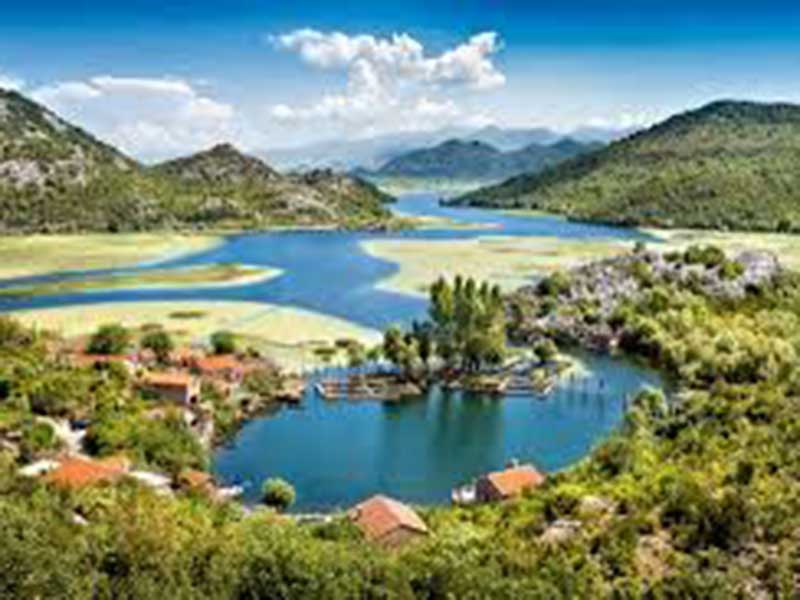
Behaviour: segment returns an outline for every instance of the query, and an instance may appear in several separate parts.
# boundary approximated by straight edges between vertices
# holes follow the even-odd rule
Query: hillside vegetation
[[[234,504],[217,504],[193,495],[163,498],[133,482],[57,493],[42,482],[18,478],[12,453],[0,453],[0,597],[141,598],[168,596],[183,598],[793,598],[800,584],[800,464],[798,460],[800,393],[800,280],[779,269],[732,295],[717,295],[715,281],[733,285],[748,274],[717,249],[696,248],[661,259],[645,251],[586,271],[556,274],[512,302],[513,328],[551,315],[581,315],[587,324],[604,324],[619,334],[623,349],[670,374],[680,393],[668,400],[658,392],[645,392],[636,399],[619,431],[573,469],[550,476],[544,485],[517,501],[467,508],[433,508],[422,513],[432,535],[393,553],[370,545],[342,517],[323,524],[302,524],[261,509],[247,515]],[[34,426],[34,415],[83,414],[104,425],[103,436],[160,464],[200,460],[180,421],[143,421],[147,404],[133,394],[123,372],[71,368],[47,354],[47,340],[3,317],[0,324],[0,434],[22,428],[22,450],[34,455],[48,448]],[[637,293],[616,296],[612,313],[597,311],[584,285],[591,274],[635,286]]]
[[[382,177],[412,177],[466,179],[471,180],[499,180],[526,172],[538,172],[547,167],[599,147],[599,144],[584,144],[568,139],[563,139],[550,145],[531,143],[520,149],[504,152],[489,144],[477,140],[469,141],[453,139],[433,147],[417,149],[399,156],[391,160],[373,174]]]
[[[230,145],[222,144],[207,151],[150,168],[143,166],[16,92],[0,90],[0,232],[134,231],[167,228],[195,228],[225,226],[257,228],[272,225],[369,225],[385,221],[390,215],[383,205],[389,198],[372,185],[357,179],[323,171],[300,176],[288,176],[277,173],[259,160],[242,154]]]
[[[746,102],[721,101],[670,118],[662,123],[595,152],[572,159],[538,174],[528,174],[513,178],[501,184],[472,192],[457,199],[455,203],[481,206],[534,208],[561,213],[573,218],[632,225],[726,229],[800,231],[800,107],[788,104],[762,104]]]

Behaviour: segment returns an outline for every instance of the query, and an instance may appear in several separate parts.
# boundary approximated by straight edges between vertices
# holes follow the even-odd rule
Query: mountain
[[[557,142],[562,136],[555,131],[545,128],[504,128],[494,125],[489,125],[463,137],[468,141],[478,141],[493,146],[499,150],[506,152],[523,148],[532,144],[545,145]]]
[[[489,144],[477,140],[467,141],[454,139],[430,148],[417,149],[393,159],[372,174],[381,177],[440,178],[474,180],[501,180],[521,173],[538,171],[548,166],[597,148],[594,144],[583,144],[567,139],[548,145],[532,143],[519,150],[504,152]]]
[[[563,134],[544,128],[503,128],[495,126],[488,126],[477,130],[453,127],[424,132],[404,132],[354,140],[334,140],[292,148],[270,149],[259,152],[259,156],[282,169],[332,168],[343,171],[362,169],[372,171],[379,169],[391,160],[416,149],[432,147],[453,139],[482,142],[504,152],[519,150],[532,144],[547,145],[552,144],[565,137],[584,143],[597,142],[606,143],[621,136],[624,132],[611,129],[591,128],[582,128]]]
[[[387,218],[388,213],[382,204],[392,199],[371,184],[360,179],[320,169],[301,174],[283,175],[272,169],[259,159],[242,153],[230,144],[220,144],[208,150],[153,166],[148,170],[163,181],[196,199],[187,218],[216,222],[253,222],[257,224],[300,224],[307,225],[330,224],[356,225],[362,221],[367,223]]]
[[[417,148],[436,145],[449,139],[468,134],[470,130],[450,128],[434,131],[412,132],[402,132],[361,139],[350,140],[336,139],[296,147],[267,149],[258,154],[266,160],[283,170],[303,170],[319,168],[330,168],[342,171],[349,171],[357,169],[374,170],[397,156]]]
[[[233,227],[261,227],[275,224],[296,225],[365,225],[386,219],[390,216],[383,204],[389,198],[367,182],[325,171],[302,177],[282,175],[254,157],[244,155],[228,144],[219,145],[207,151],[152,167],[146,167],[62,119],[47,109],[16,92],[0,90],[0,231],[52,232],[141,230],[168,227],[199,227],[229,225]]]
[[[272,169],[259,159],[242,154],[233,145],[226,143],[221,143],[209,149],[187,157],[183,157],[168,161],[154,167],[153,170],[164,175],[176,177],[188,183],[200,183],[212,185],[220,183],[233,184],[248,181],[257,181],[265,183],[278,181],[281,177],[278,172]]]
[[[695,110],[676,115],[659,124],[594,152],[571,159],[540,173],[517,176],[497,185],[474,191],[455,199],[451,203],[497,207],[525,207],[557,212],[575,218],[630,225],[760,230],[800,230],[800,106],[733,101],[718,101]]]

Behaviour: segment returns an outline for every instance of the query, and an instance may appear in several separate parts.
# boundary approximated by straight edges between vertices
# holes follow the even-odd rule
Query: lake
[[[288,408],[246,424],[232,443],[217,451],[214,468],[218,478],[227,483],[245,486],[245,501],[258,501],[263,480],[277,475],[291,482],[297,490],[296,511],[324,511],[347,507],[372,494],[381,492],[413,503],[448,503],[452,488],[490,470],[501,468],[512,458],[532,462],[543,471],[555,471],[576,462],[620,423],[627,399],[644,385],[659,385],[659,378],[653,371],[607,357],[582,354],[578,356],[591,371],[584,376],[564,380],[548,397],[518,396],[502,398],[433,389],[423,398],[396,403],[369,401],[325,401],[312,390],[307,391],[301,408]]]
[[[447,502],[451,488],[490,470],[501,468],[511,458],[532,462],[545,471],[559,470],[581,459],[619,424],[625,409],[625,399],[643,386],[660,382],[654,372],[608,357],[581,355],[589,374],[584,378],[565,382],[545,399],[530,397],[494,398],[432,390],[426,397],[399,404],[372,402],[325,402],[309,391],[300,409],[285,409],[247,423],[230,444],[217,450],[213,471],[222,482],[245,485],[247,500],[257,500],[261,483],[266,477],[281,476],[295,485],[299,497],[294,510],[313,511],[346,507],[370,494],[380,492],[418,503]],[[0,311],[103,302],[146,300],[243,300],[296,306],[379,328],[425,315],[425,300],[375,288],[377,282],[397,272],[397,265],[363,253],[359,242],[372,238],[454,240],[488,235],[557,237],[574,241],[598,239],[647,239],[635,230],[572,222],[550,216],[520,216],[477,209],[458,209],[439,206],[437,197],[428,193],[403,195],[394,208],[405,214],[439,216],[474,225],[490,225],[491,229],[442,228],[391,233],[292,231],[242,234],[228,237],[223,244],[206,252],[112,272],[116,273],[227,262],[277,267],[285,271],[279,277],[250,285],[217,288],[116,290],[0,300]],[[0,282],[9,285],[86,275],[70,273]]]

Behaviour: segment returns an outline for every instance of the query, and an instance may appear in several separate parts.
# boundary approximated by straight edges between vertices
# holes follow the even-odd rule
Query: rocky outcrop
[[[620,332],[613,326],[614,315],[623,302],[639,302],[659,284],[678,284],[681,288],[719,299],[732,300],[741,299],[750,291],[772,282],[783,271],[778,258],[770,252],[755,250],[742,252],[729,259],[714,248],[706,256],[698,249],[700,259],[686,253],[665,253],[641,251],[588,264],[548,278],[536,285],[523,287],[509,298],[509,308],[513,339],[529,344],[547,334],[597,350],[612,350],[618,345]]]

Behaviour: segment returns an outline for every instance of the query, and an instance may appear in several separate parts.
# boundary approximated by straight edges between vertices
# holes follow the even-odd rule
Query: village
[[[211,395],[233,408],[232,422],[238,424],[276,403],[298,404],[306,387],[302,377],[285,374],[269,360],[245,353],[236,353],[228,335],[221,331],[216,348],[182,346],[172,349],[167,346],[143,347],[123,353],[103,352],[123,349],[58,342],[51,344],[50,352],[75,369],[119,369],[130,379],[132,388],[148,405],[143,418],[154,421],[177,417],[204,449],[209,450],[225,435],[218,426],[215,404],[203,397]],[[94,459],[85,453],[85,441],[92,424],[91,417],[59,418],[38,415],[34,418],[38,424],[49,428],[60,442],[57,454],[45,456],[20,469],[22,475],[40,477],[64,487],[81,487],[103,482],[115,482],[124,477],[130,477],[161,494],[169,494],[181,490],[201,491],[209,497],[225,500],[239,495],[241,489],[216,487],[210,473],[197,469],[188,469],[172,474],[134,468],[131,460],[123,455]],[[0,434],[0,441],[7,449],[18,453],[19,434],[12,431]],[[113,345],[114,333],[121,334],[120,326],[111,325],[99,330],[94,339],[106,338],[106,346]]]
[[[325,400],[376,400],[394,402],[424,393],[421,386],[403,377],[400,371],[384,365],[381,372],[370,374],[359,368],[347,368],[345,378],[317,378],[284,372],[274,363],[251,350],[239,351],[233,338],[224,331],[212,335],[208,345],[174,345],[166,333],[155,328],[133,342],[129,333],[117,324],[100,327],[91,338],[68,342],[60,339],[49,339],[47,350],[50,358],[72,369],[121,374],[128,380],[133,395],[144,401],[143,419],[153,422],[177,418],[205,450],[211,450],[227,433],[220,428],[220,406],[234,407],[232,421],[235,426],[273,406],[300,405],[308,388]],[[193,468],[163,471],[133,459],[124,452],[98,456],[86,450],[93,426],[92,414],[79,412],[68,416],[34,415],[35,425],[51,431],[57,442],[52,449],[34,453],[23,461],[21,432],[0,431],[0,443],[24,462],[17,473],[58,489],[73,491],[128,482],[148,488],[158,495],[195,494],[217,503],[236,501],[243,492],[242,486],[221,486],[207,469]],[[398,500],[378,494],[341,513],[374,542],[390,549],[430,533],[422,517],[411,507]],[[462,505],[510,500],[542,484],[546,478],[532,466],[511,463],[504,470],[479,476],[473,484],[453,491],[452,503]],[[474,375],[483,383],[470,389],[496,394],[507,389],[488,382],[509,380],[497,374],[518,372],[529,367],[529,361],[511,361],[511,366],[491,374]],[[452,374],[440,383],[453,389],[461,389],[461,379]],[[265,503],[276,508],[288,508],[295,492],[291,489],[291,500]],[[86,518],[77,512],[72,519],[80,525]],[[308,515],[297,514],[298,521],[307,520]],[[326,515],[312,520],[337,518]]]

